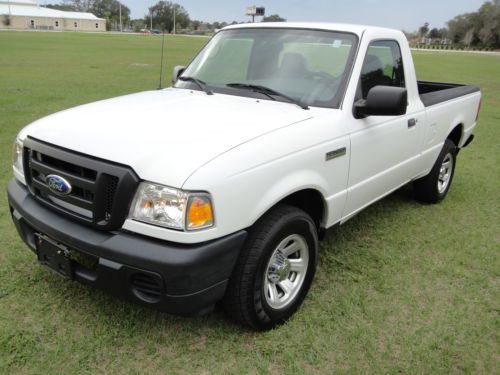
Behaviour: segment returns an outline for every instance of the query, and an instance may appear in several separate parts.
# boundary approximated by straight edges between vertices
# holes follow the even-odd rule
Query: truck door
[[[400,116],[370,116],[352,121],[351,130],[351,156],[347,203],[343,216],[346,218],[410,180],[414,175],[415,165],[418,152],[419,133],[417,124],[425,121],[425,112],[412,112],[409,105],[406,115]],[[366,98],[369,90],[377,85],[392,86],[407,88],[403,60],[400,47],[396,40],[380,40],[371,42],[366,53],[358,83],[355,101]]]

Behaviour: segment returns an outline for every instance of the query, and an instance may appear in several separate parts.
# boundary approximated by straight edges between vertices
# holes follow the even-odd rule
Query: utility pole
[[[122,17],[122,10],[121,1],[119,1],[119,11],[120,27],[120,32],[123,32]]]
[[[152,33],[153,26],[153,22],[152,17],[153,19],[153,12],[151,7],[150,12],[150,30]]]
[[[174,2],[173,7],[173,33],[175,36],[176,32],[176,5]]]

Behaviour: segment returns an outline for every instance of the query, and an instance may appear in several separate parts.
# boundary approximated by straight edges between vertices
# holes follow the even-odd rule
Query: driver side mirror
[[[180,75],[184,72],[186,68],[185,66],[182,66],[178,65],[180,66],[175,66],[173,70],[172,77],[172,84],[176,84],[175,83]]]
[[[356,118],[364,118],[368,116],[397,116],[406,114],[407,104],[407,91],[405,88],[388,86],[376,86],[369,90],[366,100],[358,100],[354,106],[354,114]]]

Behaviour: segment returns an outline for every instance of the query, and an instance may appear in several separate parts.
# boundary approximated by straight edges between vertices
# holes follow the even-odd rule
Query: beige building
[[[0,0],[0,29],[27,30],[31,29],[36,30],[75,31],[106,31],[106,23],[105,19],[99,18],[90,13],[62,11],[38,6],[35,0]]]

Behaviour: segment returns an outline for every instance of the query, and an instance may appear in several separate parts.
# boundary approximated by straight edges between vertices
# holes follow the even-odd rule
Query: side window
[[[372,42],[368,48],[367,54],[364,61],[359,83],[357,95],[357,99],[366,99],[368,93],[370,89],[378,85],[400,87],[404,88],[405,86],[403,62],[399,45],[396,41],[388,40]]]

